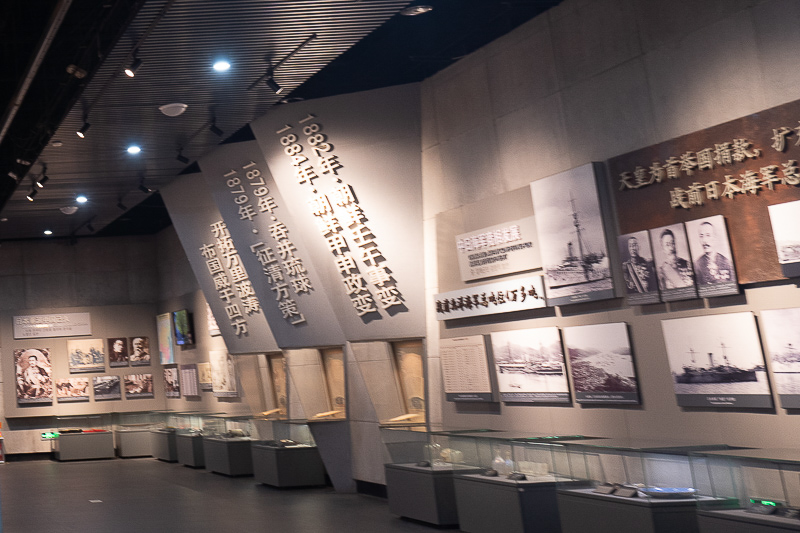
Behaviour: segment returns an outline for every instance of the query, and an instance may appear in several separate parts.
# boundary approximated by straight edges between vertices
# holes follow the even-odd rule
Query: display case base
[[[772,533],[795,532],[800,531],[800,520],[769,515],[760,515],[746,512],[742,510],[721,510],[717,511],[698,511],[697,515],[700,533]]]
[[[317,486],[326,484],[325,471],[318,449],[313,446],[289,447],[280,447],[263,444],[253,444],[252,449],[253,472],[256,482],[276,487],[288,487]]]
[[[205,466],[203,439],[202,435],[182,434],[176,434],[176,441],[177,459],[180,464],[196,468],[201,468]]]
[[[594,533],[619,533],[624,530],[639,533],[695,533],[699,532],[697,518],[697,503],[695,499],[661,500],[633,497],[629,498],[595,493],[592,488],[559,490],[557,499],[562,533],[583,533],[587,531]]]
[[[206,470],[230,476],[244,476],[253,475],[253,465],[251,448],[253,440],[246,438],[239,438],[229,439],[210,437],[204,437],[203,442],[204,459]]]
[[[495,533],[499,531],[506,533],[520,533],[536,531],[538,533],[557,533],[561,532],[556,498],[556,481],[510,480],[504,477],[490,477],[479,474],[456,475],[454,483],[459,522],[462,531],[470,533]],[[629,528],[625,531],[635,531]]]
[[[152,438],[149,429],[132,429],[130,430],[117,430],[114,432],[118,456],[122,458],[145,457],[152,455]]]
[[[110,431],[96,431],[98,432],[76,433],[61,434],[55,441],[53,450],[55,459],[59,461],[87,460],[92,459],[110,459],[115,458],[115,452],[113,438],[113,433]]]
[[[177,462],[176,434],[174,429],[168,428],[166,429],[159,429],[151,430],[152,456],[160,460],[168,462]]]
[[[422,467],[412,464],[385,464],[386,487],[389,509],[392,514],[441,526],[453,526],[459,524],[453,480],[453,465],[426,467]]]

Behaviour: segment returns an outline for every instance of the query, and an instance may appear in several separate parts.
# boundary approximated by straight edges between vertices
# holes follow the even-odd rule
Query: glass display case
[[[728,450],[728,445],[685,443],[622,439],[600,439],[565,443],[569,466],[569,476],[573,481],[559,485],[558,502],[563,533],[576,533],[589,530],[607,532],[629,530],[645,533],[697,532],[697,500],[703,498],[693,478],[689,454],[696,451]]]
[[[306,421],[276,420],[257,421],[264,440],[254,441],[252,447],[253,472],[256,482],[278,487],[291,487],[325,485],[326,481],[326,471],[321,457],[312,435],[309,425]]]
[[[61,461],[114,458],[115,450],[112,430],[112,417],[110,413],[103,414],[63,416],[56,417],[57,435],[51,442],[52,449],[55,459]]]
[[[698,520],[701,532],[735,532],[744,531],[756,533],[778,531],[800,531],[800,451],[796,449],[735,449],[718,451],[697,451],[689,455],[694,485],[698,491]]]
[[[141,412],[118,412],[112,413],[114,438],[118,456],[122,458],[152,456],[152,441],[151,430],[163,425],[164,418],[163,412],[143,411]]]
[[[232,415],[208,415],[203,417],[203,453],[205,468],[211,471],[231,476],[253,475],[252,453],[251,449],[253,441],[257,440],[258,436],[252,416]]]

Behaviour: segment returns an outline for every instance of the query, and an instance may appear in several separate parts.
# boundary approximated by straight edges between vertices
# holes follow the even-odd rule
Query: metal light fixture
[[[216,125],[215,118],[211,123],[209,128],[211,132],[218,136],[223,136],[224,132],[218,127]]]
[[[282,59],[273,65],[269,64],[265,74],[260,77],[250,84],[248,90],[252,89],[256,86],[263,80],[270,89],[277,94],[281,94],[284,89],[275,81],[274,76],[275,71],[304,47],[318,35],[312,33],[310,36],[298,45],[295,49],[291,51]]]
[[[283,92],[284,88],[279,85],[275,80],[271,73],[265,80],[266,85],[276,94],[280,94]]]
[[[124,211],[127,211],[128,208],[122,203],[122,198],[120,198],[117,203],[116,206],[117,207],[120,209]]]
[[[91,125],[86,121],[85,120],[82,126],[76,133],[80,138],[85,138],[87,132]]]
[[[178,150],[178,154],[175,158],[180,162],[184,164],[188,164],[190,161],[190,159],[182,154],[182,148]]]
[[[146,194],[152,193],[153,191],[154,190],[148,187],[144,184],[144,180],[143,176],[140,180],[138,187],[138,190]]]
[[[124,69],[124,73],[129,77],[133,78],[136,72],[142,64],[142,59],[135,56],[132,62],[128,67]]]
[[[28,201],[33,202],[34,200],[34,198],[38,192],[36,189],[34,189],[30,191],[30,192],[26,197]]]
[[[86,227],[89,232],[94,233],[95,231],[95,229],[91,223],[90,222],[86,224]]]
[[[46,165],[43,165],[42,172],[42,173],[38,180],[35,181],[35,185],[39,188],[44,188],[44,184],[49,180],[49,178],[46,174],[47,169]]]
[[[422,14],[427,13],[433,10],[433,7],[429,5],[418,5],[414,6],[410,6],[405,8],[400,11],[400,15],[407,16],[416,16]]]

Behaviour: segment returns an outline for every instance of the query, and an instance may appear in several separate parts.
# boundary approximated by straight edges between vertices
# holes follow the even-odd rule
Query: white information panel
[[[482,335],[445,339],[440,340],[440,355],[445,393],[447,401],[493,401],[493,397],[485,341]]]
[[[13,320],[14,334],[14,339],[65,337],[91,335],[91,324],[90,313],[65,313],[61,314],[15,316]]]

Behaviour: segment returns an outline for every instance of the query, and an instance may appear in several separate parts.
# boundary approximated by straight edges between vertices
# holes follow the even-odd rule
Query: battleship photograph
[[[640,404],[638,384],[628,332],[627,323],[610,323],[584,326],[564,327],[564,341],[569,359],[577,403],[601,403]]]
[[[774,205],[768,206],[769,215],[774,239],[776,244],[779,262],[783,264],[795,263],[800,262],[800,200]]]
[[[117,400],[121,399],[121,382],[119,376],[99,376],[97,377],[93,377],[93,388],[95,401],[102,400]]]
[[[783,408],[800,408],[800,308],[768,310],[760,312],[760,320],[766,347],[769,357],[773,380]]]
[[[593,165],[587,165],[533,182],[531,188],[539,242],[544,267],[548,306],[611,298],[614,296],[608,254]]]
[[[679,406],[705,406],[747,408],[773,406],[769,382],[753,313],[734,313],[661,321],[674,387]]]
[[[560,335],[557,327],[540,328],[497,332],[491,333],[492,348],[501,399],[506,402],[558,403],[570,403],[568,380]]]

